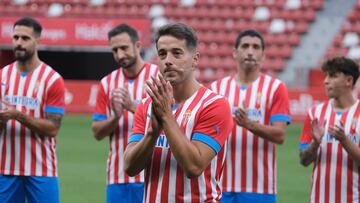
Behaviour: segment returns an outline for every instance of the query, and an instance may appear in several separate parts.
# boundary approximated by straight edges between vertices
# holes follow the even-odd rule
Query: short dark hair
[[[130,38],[133,43],[137,42],[139,39],[138,34],[136,30],[130,26],[126,24],[120,24],[108,32],[108,40],[109,40],[113,37],[122,33],[126,33],[128,34]]]
[[[23,17],[25,18],[22,18],[16,21],[13,27],[14,29],[16,25],[17,26],[23,26],[32,27],[36,36],[39,37],[41,36],[42,28],[41,24],[39,22],[32,18],[28,17]]]
[[[259,38],[261,42],[262,50],[265,50],[265,42],[263,37],[261,33],[256,30],[252,29],[246,29],[248,30],[241,31],[237,37],[235,44],[235,48],[237,49],[240,44],[241,39],[246,36],[255,37]]]
[[[161,27],[158,31],[156,38],[156,46],[160,37],[163,36],[169,35],[181,40],[185,40],[186,41],[186,45],[188,49],[193,51],[196,50],[197,44],[198,44],[198,40],[196,34],[196,32],[189,26],[182,23],[174,23],[172,24],[168,24]]]
[[[340,72],[346,75],[348,75],[352,76],[353,80],[353,84],[354,86],[359,76],[359,67],[357,63],[351,59],[341,56],[340,57],[336,57],[332,58],[329,59],[324,62],[321,68],[323,72],[332,74],[335,73]]]

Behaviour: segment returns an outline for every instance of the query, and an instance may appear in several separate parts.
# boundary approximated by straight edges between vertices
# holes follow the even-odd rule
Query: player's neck
[[[35,55],[29,60],[24,62],[18,61],[16,61],[16,66],[19,72],[31,72],[37,68],[41,63],[40,59]]]
[[[179,104],[182,103],[192,96],[201,86],[195,79],[196,78],[193,78],[188,81],[185,81],[180,84],[174,85],[173,86],[173,93],[175,101],[175,102]]]
[[[135,78],[139,73],[142,69],[144,65],[144,61],[140,58],[142,57],[138,57],[138,58],[136,62],[132,67],[125,69],[123,69],[123,71],[126,77],[129,78]]]
[[[251,70],[247,69],[243,69],[239,68],[238,71],[238,72],[235,78],[237,83],[240,85],[247,85],[245,86],[251,85],[259,76],[260,78],[261,72],[258,70],[260,69],[253,69]]]
[[[347,93],[337,97],[333,98],[332,107],[333,105],[334,111],[341,111],[339,112],[345,111],[351,107],[351,106],[355,104],[356,100],[353,96],[351,92],[347,92]]]

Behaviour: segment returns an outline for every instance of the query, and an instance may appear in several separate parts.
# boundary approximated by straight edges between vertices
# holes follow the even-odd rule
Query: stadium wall
[[[66,92],[65,98],[66,106],[66,113],[72,113],[89,114],[93,112],[93,108],[95,107],[96,97],[98,90],[98,81],[71,80],[65,80]],[[290,107],[290,111],[292,116],[292,120],[295,122],[303,121],[308,110],[308,109],[322,101],[326,100],[325,92],[323,88],[305,88],[303,89],[296,88],[292,89],[289,89]]]

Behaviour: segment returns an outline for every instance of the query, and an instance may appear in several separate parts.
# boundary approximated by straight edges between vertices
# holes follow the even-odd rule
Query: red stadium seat
[[[17,16],[24,14],[32,16],[46,16],[47,7],[50,3],[57,2],[65,5],[65,9],[63,17],[86,18],[148,18],[148,13],[151,6],[157,4],[161,4],[165,10],[164,16],[171,22],[182,22],[191,25],[197,32],[200,43],[199,48],[201,55],[199,69],[213,68],[217,76],[232,73],[236,70],[236,64],[232,56],[233,47],[237,36],[239,32],[245,29],[253,28],[259,31],[265,36],[267,46],[266,53],[268,60],[264,62],[264,68],[268,70],[275,71],[282,70],[287,59],[291,57],[292,53],[292,48],[300,43],[300,36],[308,31],[309,27],[309,22],[315,19],[317,10],[323,8],[324,0],[301,0],[302,4],[301,8],[294,10],[284,10],[287,0],[212,0],[197,0],[194,6],[186,7],[182,7],[178,0],[106,0],[104,5],[97,7],[90,6],[89,0],[30,0],[25,7],[12,5],[12,0],[2,0],[0,3],[0,16],[12,15]],[[269,28],[270,22],[276,18],[284,19],[288,23],[284,33],[278,34],[269,34]],[[354,8],[354,12],[349,14],[351,21],[345,30],[360,32],[360,19],[359,10]],[[253,20],[254,10],[259,6],[267,6],[270,10],[270,18],[261,22]],[[338,44],[343,40],[339,37],[336,39]],[[215,78],[205,77],[204,80],[208,81]],[[38,5],[31,7],[31,5]]]

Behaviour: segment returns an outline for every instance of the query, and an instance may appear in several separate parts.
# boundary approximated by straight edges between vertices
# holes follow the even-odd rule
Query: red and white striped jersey
[[[203,142],[213,149],[217,154],[208,166],[199,177],[190,179],[186,177],[184,172],[173,155],[165,134],[161,134],[156,142],[151,161],[145,170],[145,185],[144,202],[213,202],[218,201],[221,197],[222,192],[219,184],[224,162],[224,145],[231,130],[232,123],[230,107],[228,103],[223,97],[204,87],[202,87],[183,103],[173,110],[174,116],[182,131],[187,139]],[[140,141],[149,128],[151,111],[151,100],[149,97],[139,106],[135,114],[135,125],[129,142],[136,142]]]
[[[228,144],[225,167],[222,182],[223,190],[227,192],[246,192],[266,194],[276,194],[276,163],[275,144],[254,134],[246,129],[239,126],[234,122],[232,133],[228,140]],[[266,75],[262,74],[250,86],[239,86],[233,76],[229,76],[212,83],[211,88],[216,92],[227,97],[233,112],[239,108],[246,108],[250,120],[255,120],[264,125],[269,125],[273,122],[280,121],[290,122],[288,94],[285,84],[279,80]]]
[[[300,139],[300,149],[302,150],[309,146],[312,141],[311,128],[311,122],[314,118],[318,119],[320,125],[324,125],[324,134],[317,152],[317,158],[314,162],[314,166],[312,174],[312,178],[310,202],[313,203],[351,203],[360,201],[360,178],[359,174],[360,170],[359,164],[353,160],[335,137],[328,133],[329,126],[340,125],[340,120],[344,125],[345,136],[360,147],[359,137],[360,138],[359,119],[360,113],[360,105],[358,99],[356,102],[350,109],[345,112],[334,112],[331,99],[310,109],[306,118]]]
[[[33,71],[28,73],[22,73],[17,70],[15,62],[0,70],[0,80],[1,86],[0,91],[1,99],[6,101],[13,105],[16,110],[21,111],[34,118],[44,118],[46,113],[64,114],[64,95],[65,91],[64,82],[61,76],[50,67],[43,63]],[[55,138],[41,136],[27,128],[19,122],[12,119],[6,123],[0,135],[0,174],[5,175],[38,176],[57,176],[57,171],[56,142]]]
[[[131,99],[137,104],[141,102],[141,100],[147,96],[145,89],[146,85],[145,81],[148,80],[153,76],[157,76],[159,72],[157,65],[145,63],[142,69],[135,78],[130,78],[126,77],[122,68],[117,69],[102,79],[99,85],[95,111],[93,117],[93,121],[105,120],[113,115],[110,99],[112,91],[117,88],[127,86]],[[107,163],[107,184],[131,183],[144,181],[144,177],[143,173],[134,177],[130,177],[124,172],[123,167],[124,160],[123,160],[125,148],[127,144],[130,133],[133,126],[133,114],[125,109],[114,132],[110,137],[110,148]]]

